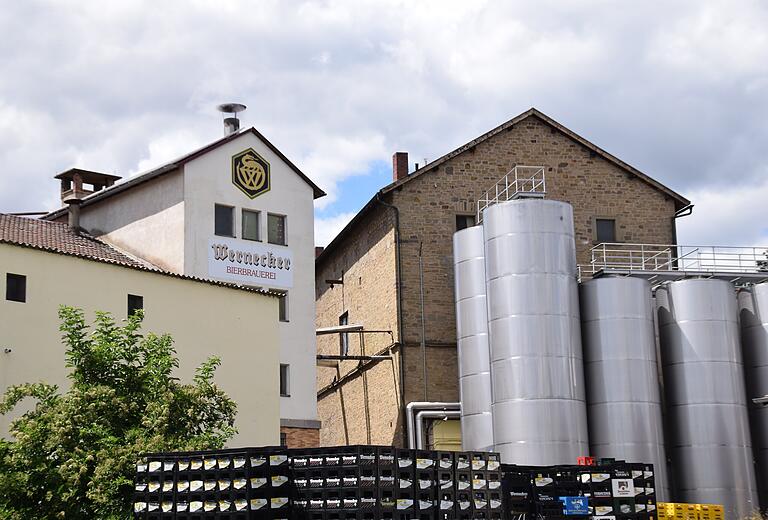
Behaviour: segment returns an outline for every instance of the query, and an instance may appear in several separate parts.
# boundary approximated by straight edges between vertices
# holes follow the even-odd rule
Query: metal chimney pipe
[[[225,135],[229,135],[235,133],[239,131],[240,125],[239,120],[235,117],[229,117],[224,119]]]
[[[230,135],[238,132],[240,128],[240,123],[237,114],[245,110],[246,108],[245,104],[235,103],[226,103],[218,106],[216,110],[229,115],[224,117],[224,123],[225,135]]]

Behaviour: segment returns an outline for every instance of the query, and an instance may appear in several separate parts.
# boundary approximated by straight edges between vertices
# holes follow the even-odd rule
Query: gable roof
[[[188,162],[246,134],[251,133],[260,140],[274,153],[282,160],[313,189],[314,198],[317,199],[327,194],[321,189],[279,150],[258,131],[253,127],[234,133],[226,136],[201,148],[154,169],[140,174],[89,195],[83,199],[82,206],[86,206],[114,195],[167,173],[174,171]],[[66,213],[67,208],[61,208],[45,214],[42,218],[47,219],[57,219]]]
[[[219,281],[178,274],[164,270],[146,261],[131,255],[87,233],[73,231],[67,223],[55,222],[0,213],[0,244],[8,244],[81,258],[159,274],[192,281],[275,296],[280,296],[276,291],[259,290]]]
[[[405,177],[389,184],[378,191],[316,258],[316,263],[323,261],[354,227],[373,207],[380,197],[402,186],[415,178],[435,170],[441,165],[451,159],[467,151],[471,150],[479,144],[487,140],[530,117],[535,117],[593,152],[614,165],[636,177],[669,196],[675,201],[678,210],[689,205],[691,201],[621,160],[577,134],[535,108],[530,109],[433,161]]]

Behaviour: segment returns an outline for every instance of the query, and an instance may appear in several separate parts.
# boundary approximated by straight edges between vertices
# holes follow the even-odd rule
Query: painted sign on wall
[[[216,237],[209,240],[208,258],[208,275],[213,278],[232,281],[238,283],[269,288],[290,288],[293,284],[293,260],[291,251],[285,247],[273,246],[256,242],[251,243],[220,237]]]

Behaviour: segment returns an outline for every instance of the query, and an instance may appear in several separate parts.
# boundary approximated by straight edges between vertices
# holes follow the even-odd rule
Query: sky
[[[0,212],[40,211],[58,207],[58,186],[52,176],[75,166],[129,177],[155,167],[222,136],[221,115],[214,108],[222,102],[246,103],[243,125],[256,127],[329,194],[316,202],[316,244],[326,245],[377,190],[391,181],[391,156],[394,151],[409,151],[411,163],[433,160],[533,106],[694,202],[694,215],[678,220],[680,244],[768,245],[768,5],[765,1],[675,1],[539,0],[535,2],[459,0],[384,1],[364,0],[310,1],[71,1],[5,1],[0,13]]]

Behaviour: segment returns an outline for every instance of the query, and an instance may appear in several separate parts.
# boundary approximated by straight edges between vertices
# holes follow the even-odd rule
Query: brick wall
[[[548,198],[570,202],[574,207],[574,221],[578,263],[589,263],[589,250],[594,244],[594,218],[599,217],[616,218],[618,241],[674,244],[673,220],[675,200],[533,116],[441,164],[437,169],[417,176],[384,197],[399,208],[402,255],[402,300],[405,377],[405,402],[425,400],[421,344],[422,314],[420,299],[419,249],[422,253],[425,340],[427,355],[427,400],[458,401],[452,247],[457,214],[474,214],[476,200],[515,165],[545,166]],[[385,328],[397,333],[395,279],[395,255],[392,210],[379,207],[363,218],[354,231],[317,268],[317,326],[336,325],[343,310],[349,311],[349,323],[362,323],[368,328]],[[320,442],[324,445],[361,442],[367,438],[367,415],[375,419],[374,442],[394,443],[401,441],[398,409],[398,366],[401,361],[399,353],[393,362],[379,363],[367,371],[368,407],[365,398],[365,385],[357,362],[346,361],[337,369],[319,368],[318,389],[327,388],[335,378],[344,382],[338,389],[319,397],[318,407],[323,426]],[[339,353],[338,337],[318,339],[318,352]],[[327,288],[323,281],[338,277],[344,272],[344,287]],[[389,340],[365,338],[368,353]]]
[[[290,448],[307,448],[320,446],[320,430],[315,428],[304,428],[282,427],[280,428],[281,434],[285,434],[285,445]]]
[[[387,349],[397,341],[397,320],[396,263],[393,210],[380,206],[369,213],[364,222],[344,244],[336,250],[332,258],[316,265],[316,327],[338,326],[340,316],[346,312],[349,317],[348,323],[363,325],[366,330],[391,331],[391,335],[386,333],[366,334],[362,337],[354,333],[348,334],[349,354],[356,355],[388,354]],[[399,358],[396,348],[390,360],[367,363],[344,361],[336,367],[318,366],[318,414],[323,426],[320,437],[321,445],[365,443],[392,444],[400,433],[399,394]],[[318,354],[340,354],[339,334],[317,337]],[[331,286],[325,281],[343,279],[344,283]],[[343,384],[333,386],[336,380],[344,380]]]

